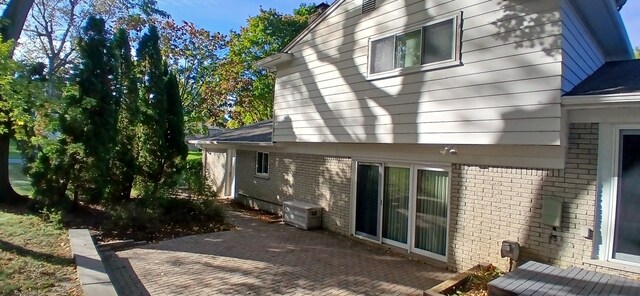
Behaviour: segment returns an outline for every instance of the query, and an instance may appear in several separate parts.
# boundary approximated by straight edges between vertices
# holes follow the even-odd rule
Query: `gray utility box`
[[[322,220],[322,207],[310,203],[299,201],[287,201],[283,203],[283,221],[288,224],[304,229],[312,229],[321,227]]]

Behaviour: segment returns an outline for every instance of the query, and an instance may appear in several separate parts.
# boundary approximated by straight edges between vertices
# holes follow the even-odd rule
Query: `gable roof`
[[[621,61],[607,62],[589,77],[580,83],[572,90],[563,96],[577,96],[598,95],[621,94],[640,93],[640,60],[627,60]]]
[[[191,144],[235,144],[258,145],[272,145],[272,120],[267,120],[250,125],[234,129],[221,132],[217,134],[187,141]]]

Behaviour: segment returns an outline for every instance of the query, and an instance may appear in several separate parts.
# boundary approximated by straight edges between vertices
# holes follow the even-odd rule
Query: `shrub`
[[[212,199],[192,199],[169,197],[160,197],[158,198],[144,198],[131,200],[112,207],[111,209],[114,225],[120,230],[130,230],[146,232],[156,232],[173,225],[179,225],[188,227],[214,223],[224,223],[224,210]]]
[[[64,229],[64,224],[63,213],[61,210],[53,208],[49,208],[45,207],[44,209],[40,211],[43,220],[51,224],[57,229]]]
[[[186,162],[186,168],[183,174],[181,182],[181,186],[186,188],[193,194],[197,196],[215,196],[215,192],[207,185],[205,178],[203,174],[203,166],[201,158],[195,158],[193,159],[188,159]]]

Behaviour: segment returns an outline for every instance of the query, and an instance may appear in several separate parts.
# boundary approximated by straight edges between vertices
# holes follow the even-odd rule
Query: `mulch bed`
[[[233,226],[227,223],[222,224],[216,223],[195,225],[172,223],[170,222],[161,229],[147,232],[134,229],[119,229],[115,227],[111,217],[107,211],[102,207],[98,205],[92,205],[82,204],[79,208],[65,217],[65,227],[70,228],[84,228],[89,229],[92,235],[98,243],[102,243],[114,241],[125,240],[156,242],[160,241],[184,236],[215,232],[230,230]]]
[[[277,214],[272,213],[260,210],[257,210],[235,202],[231,199],[219,199],[220,204],[224,206],[229,210],[231,210],[245,214],[253,217],[261,221],[268,223],[278,223],[282,222],[282,216]]]

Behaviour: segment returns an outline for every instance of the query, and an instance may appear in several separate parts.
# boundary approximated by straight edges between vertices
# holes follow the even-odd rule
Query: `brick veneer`
[[[595,225],[597,165],[598,153],[598,124],[588,124],[571,124],[565,169],[543,169],[452,164],[451,177],[451,210],[449,232],[448,268],[461,271],[483,262],[497,263],[503,269],[508,268],[508,260],[499,257],[500,244],[502,240],[514,240],[521,243],[521,260],[535,260],[563,267],[574,266],[636,278],[638,274],[591,264],[593,241],[581,236],[584,226],[593,229]],[[280,204],[284,201],[294,199],[307,201],[321,205],[324,209],[323,227],[342,234],[348,234],[350,198],[351,160],[347,158],[299,154],[270,153],[269,166],[269,179],[255,177],[255,151],[237,151],[237,181],[239,193]],[[563,205],[561,226],[556,231],[541,223],[542,199],[548,196],[562,199]],[[549,241],[553,231],[558,240]]]
[[[565,169],[561,170],[492,167],[458,164],[453,165],[452,172],[449,267],[455,270],[462,270],[481,262],[499,262],[502,268],[507,268],[507,260],[499,258],[500,242],[506,239],[518,241],[521,245],[521,257],[566,267],[571,265],[582,266],[584,261],[591,259],[592,241],[581,236],[582,227],[594,227],[598,145],[598,124],[571,124],[570,129],[569,144]],[[561,227],[557,231],[557,241],[549,241],[553,228],[541,224],[542,200],[546,195],[563,199],[563,206]]]
[[[351,160],[347,158],[304,154],[289,154],[273,152],[269,153],[269,175],[267,179],[255,175],[256,167],[256,151],[238,150],[236,162],[236,179],[238,193],[277,204],[290,200],[298,200],[305,201],[319,205],[323,207],[323,228],[343,234],[348,234],[349,230],[350,185],[351,181]]]

